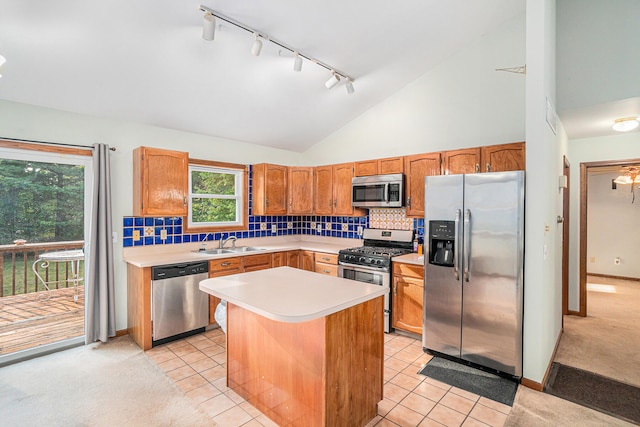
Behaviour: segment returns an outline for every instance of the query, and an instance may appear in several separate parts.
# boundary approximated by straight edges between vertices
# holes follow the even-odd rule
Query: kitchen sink
[[[216,249],[196,250],[195,253],[206,255],[210,255],[225,254],[237,252],[238,251],[233,251],[229,249],[222,249],[216,248]]]
[[[243,246],[241,247],[233,247],[226,249],[232,252],[247,252],[258,251],[265,250],[262,248],[247,246]]]

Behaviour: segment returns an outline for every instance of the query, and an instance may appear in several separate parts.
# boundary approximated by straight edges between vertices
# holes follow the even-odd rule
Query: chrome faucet
[[[231,240],[232,242],[232,247],[236,248],[235,247],[235,246],[237,238],[236,236],[230,236],[226,239],[221,239],[219,242],[219,248],[222,249],[227,242]]]

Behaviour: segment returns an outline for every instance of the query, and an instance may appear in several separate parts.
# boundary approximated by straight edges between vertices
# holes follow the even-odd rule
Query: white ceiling
[[[0,82],[0,99],[114,119],[120,119],[302,152],[492,29],[525,11],[525,0],[406,0],[399,2],[376,0],[327,0],[320,2],[285,0],[262,1],[256,0],[63,0],[46,2],[31,0],[0,0],[0,53],[7,58]],[[211,43],[201,39],[203,13],[199,9],[201,4],[213,9],[354,77],[355,94],[348,95],[343,85],[327,90],[324,85],[331,73],[305,60],[301,73],[292,71],[293,58],[280,56],[278,46],[265,42],[260,57],[250,55],[252,35],[224,22]]]

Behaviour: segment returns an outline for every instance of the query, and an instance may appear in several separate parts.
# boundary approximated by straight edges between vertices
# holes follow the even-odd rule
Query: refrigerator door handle
[[[464,236],[463,240],[464,262],[464,281],[469,283],[470,273],[470,218],[471,214],[469,209],[466,209],[464,215]]]
[[[458,281],[459,279],[459,267],[458,263],[462,258],[458,253],[461,246],[459,238],[459,233],[461,210],[457,208],[456,212],[455,217],[454,240],[455,248],[453,252],[454,256],[453,263],[453,271],[455,280]]]

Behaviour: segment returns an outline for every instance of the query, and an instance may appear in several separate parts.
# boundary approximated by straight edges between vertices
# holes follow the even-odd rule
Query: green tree
[[[84,235],[84,166],[0,159],[0,232],[0,244],[10,244],[17,239],[24,239],[30,242],[45,242],[82,240]]]

